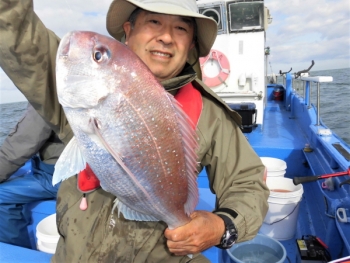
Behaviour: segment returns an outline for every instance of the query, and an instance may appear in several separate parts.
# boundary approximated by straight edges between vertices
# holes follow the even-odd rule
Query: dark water
[[[348,144],[350,145],[350,68],[342,69],[322,71],[318,71],[310,72],[310,76],[333,76],[333,82],[327,83],[321,83],[320,90],[320,113],[321,119],[325,125],[329,128],[340,137]],[[316,105],[316,85],[313,85],[311,98],[314,105]]]
[[[20,102],[5,104],[0,104],[0,144],[1,146],[3,142],[8,134],[15,126],[19,120],[23,115],[27,107],[28,102],[24,101],[26,102]]]
[[[320,101],[321,107],[320,114],[322,122],[347,143],[350,145],[350,68],[344,69],[329,70],[317,71],[311,71],[310,76],[333,76],[333,82],[321,84],[321,97]],[[27,106],[27,102],[17,102],[19,103],[0,104],[0,144],[1,146],[7,135],[15,126],[17,122],[23,114]],[[316,88],[312,88],[312,101],[316,106]]]

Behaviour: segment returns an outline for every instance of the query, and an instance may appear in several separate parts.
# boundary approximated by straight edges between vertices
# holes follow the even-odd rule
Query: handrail
[[[312,77],[308,76],[308,77],[301,76],[300,79],[305,81],[320,82],[318,83],[325,82],[331,82],[333,81],[333,77],[329,76],[318,76]]]
[[[317,107],[316,105],[317,111],[317,121],[316,126],[319,126],[320,124],[320,83],[328,82],[332,82],[333,81],[333,77],[329,76],[319,76],[315,77],[301,77],[301,78],[302,81],[306,81],[306,94],[310,94],[311,91],[310,86],[311,82],[317,83]],[[310,105],[310,100],[311,94],[308,98],[307,105]]]
[[[311,83],[317,83],[317,107],[316,105],[317,113],[317,121],[316,125],[319,126],[320,124],[320,83],[332,82],[333,81],[333,77],[329,76],[314,76],[316,77],[304,76],[302,75],[298,78],[305,83],[305,87],[304,94],[305,105],[308,105],[310,108],[311,101],[310,103],[311,97]],[[293,83],[292,79],[297,77],[290,75],[292,74],[288,73],[286,75],[286,108],[290,110],[291,104],[291,97],[290,95],[293,89]]]

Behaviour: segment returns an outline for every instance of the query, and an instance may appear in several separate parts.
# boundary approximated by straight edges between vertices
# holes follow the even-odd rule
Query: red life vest
[[[194,130],[197,125],[202,109],[202,99],[201,95],[199,91],[193,87],[192,83],[188,83],[188,84],[184,86],[179,90],[175,96],[175,99],[181,104],[184,111],[189,117],[191,119]],[[81,171],[78,175],[78,188],[81,192],[86,193],[90,192],[100,187],[100,183],[98,179],[87,163],[85,170]]]

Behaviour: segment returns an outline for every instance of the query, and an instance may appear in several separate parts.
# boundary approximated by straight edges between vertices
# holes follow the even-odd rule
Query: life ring
[[[209,87],[215,87],[221,85],[219,84],[223,84],[227,85],[225,82],[228,77],[230,73],[230,66],[229,61],[225,55],[221,52],[217,50],[212,49],[208,55],[206,57],[200,58],[200,62],[202,73],[203,82]],[[208,77],[203,69],[206,63],[207,63],[211,61],[217,61],[218,64],[220,68],[220,71],[216,76],[212,77]]]

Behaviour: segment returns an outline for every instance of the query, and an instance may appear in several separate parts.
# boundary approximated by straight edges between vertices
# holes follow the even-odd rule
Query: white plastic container
[[[285,173],[286,173],[287,165],[285,161],[277,158],[267,157],[260,157],[261,160],[265,166],[267,170],[267,177],[284,177]]]
[[[59,234],[57,230],[56,221],[56,214],[53,214],[49,216],[40,221],[36,228],[37,245],[37,249],[40,251],[52,254],[54,254],[56,249],[59,238]]]
[[[280,177],[267,177],[266,184],[270,190],[270,194],[268,199],[269,209],[259,232],[267,236],[280,240],[287,240],[293,238],[295,234],[299,210],[299,205],[302,199],[303,192],[303,188],[302,184],[294,185],[293,180],[288,178]]]

